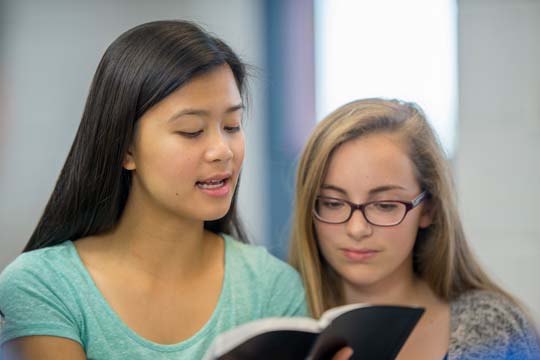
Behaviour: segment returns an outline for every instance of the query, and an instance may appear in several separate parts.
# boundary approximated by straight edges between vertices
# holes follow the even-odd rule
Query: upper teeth
[[[208,180],[210,181],[199,182],[199,186],[205,188],[215,188],[223,185],[224,184],[224,180]]]

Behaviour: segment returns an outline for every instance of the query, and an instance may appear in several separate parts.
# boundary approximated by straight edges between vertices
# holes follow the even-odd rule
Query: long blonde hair
[[[401,137],[407,146],[409,156],[413,163],[420,187],[431,194],[429,201],[434,213],[433,223],[427,228],[419,230],[413,252],[413,267],[416,274],[427,282],[436,295],[445,300],[450,301],[467,291],[473,289],[489,290],[502,294],[515,303],[514,299],[491,280],[481,268],[472,253],[467,243],[457,209],[455,194],[448,162],[436,135],[427,121],[423,111],[415,104],[396,100],[366,99],[351,102],[337,109],[318,124],[305,146],[298,168],[290,248],[290,262],[301,274],[306,290],[309,308],[313,316],[318,317],[327,309],[344,304],[343,293],[340,278],[321,255],[314,226],[312,210],[333,152],[343,143],[374,133],[393,133]]]

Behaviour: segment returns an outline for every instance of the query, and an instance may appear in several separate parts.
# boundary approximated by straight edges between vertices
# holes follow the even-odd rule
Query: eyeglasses
[[[347,222],[352,216],[354,210],[360,210],[368,223],[376,226],[387,227],[399,225],[404,219],[407,213],[419,205],[430,194],[426,191],[424,191],[411,201],[402,201],[386,200],[374,201],[361,204],[356,204],[347,200],[323,196],[318,196],[313,211],[314,216],[321,222],[332,224],[339,224]]]

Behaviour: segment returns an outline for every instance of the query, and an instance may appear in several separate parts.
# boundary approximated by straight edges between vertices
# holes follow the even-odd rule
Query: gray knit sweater
[[[540,345],[537,330],[527,319],[521,310],[506,298],[499,294],[491,292],[474,290],[464,293],[451,303],[451,335],[447,360],[464,359],[470,360],[504,359],[518,360],[540,359]]]

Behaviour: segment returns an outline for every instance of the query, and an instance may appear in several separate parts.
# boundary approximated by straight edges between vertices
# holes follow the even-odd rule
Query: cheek
[[[167,140],[160,143],[154,143],[146,147],[147,151],[143,155],[141,159],[144,172],[146,176],[154,179],[159,178],[166,183],[173,183],[178,184],[179,179],[192,177],[196,175],[197,163],[197,155],[194,149],[187,149],[181,146],[176,141]]]
[[[419,209],[414,209],[413,212],[409,212],[409,213],[402,223],[395,229],[402,232],[406,237],[415,239],[418,231],[421,226],[422,215]]]
[[[315,229],[317,237],[320,250],[323,256],[327,259],[331,256],[331,252],[334,244],[333,240],[336,235],[336,230],[334,226],[327,224],[315,222]]]
[[[245,154],[245,142],[243,134],[239,134],[238,139],[233,140],[231,144],[231,148],[234,154],[235,163],[239,166],[241,166],[243,162]]]
[[[412,250],[414,246],[418,229],[418,225],[416,223],[404,222],[399,225],[399,226],[391,228],[381,229],[385,231],[384,237],[388,238],[387,245],[391,248],[393,248],[395,252],[399,254],[400,257],[404,256],[408,256]]]

